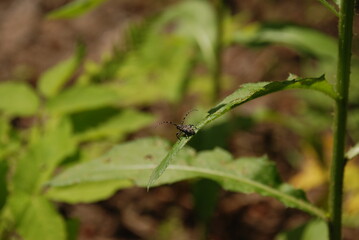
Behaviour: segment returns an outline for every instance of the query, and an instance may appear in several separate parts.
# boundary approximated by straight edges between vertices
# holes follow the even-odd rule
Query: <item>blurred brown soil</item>
[[[109,0],[94,11],[76,19],[66,20],[44,20],[44,14],[70,1],[64,0],[0,0],[0,81],[15,79],[24,79],[35,85],[38,77],[44,70],[70,55],[74,51],[76,40],[81,39],[86,44],[89,51],[88,58],[99,60],[102,53],[109,51],[114,44],[121,40],[121,33],[128,23],[150,16],[174,1]],[[152,189],[147,193],[145,189],[137,188],[121,190],[108,200],[92,204],[58,205],[65,217],[78,219],[80,222],[79,239],[86,240],[179,239],[201,239],[203,227],[195,219],[190,183],[179,183],[169,186],[165,186]],[[209,224],[208,239],[217,240],[243,239],[248,240],[270,240],[279,232],[298,225],[309,219],[308,215],[298,210],[286,208],[276,200],[252,194],[248,195],[221,191],[219,201],[212,219]],[[237,45],[225,50],[223,58],[224,73],[233,77],[237,83],[267,81],[275,79],[285,79],[289,72],[300,75],[300,57],[294,52],[283,47],[274,46],[254,51]],[[251,21],[287,21],[315,28],[332,35],[336,35],[336,18],[316,1],[296,0],[292,1],[280,0],[271,1],[255,0],[231,0],[232,12],[242,12],[249,15]],[[268,124],[260,124],[252,132],[239,132],[231,137],[229,145],[232,152],[235,156],[268,154],[277,164],[283,178],[288,179],[295,171],[284,160],[283,148],[296,147],[298,140],[296,136],[281,127]],[[254,104],[264,104],[282,112],[291,112],[291,106],[295,100],[290,94],[282,93],[258,100]],[[175,227],[164,237],[153,238],[159,229],[165,230],[166,222],[172,222]],[[354,239],[352,230],[348,229],[344,231],[346,239]]]

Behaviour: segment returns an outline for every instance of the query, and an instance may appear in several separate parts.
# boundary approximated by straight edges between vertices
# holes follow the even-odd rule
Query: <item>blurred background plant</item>
[[[47,239],[98,239],[102,236],[114,239],[197,239],[205,238],[237,239],[241,236],[251,239],[272,239],[281,232],[281,240],[300,233],[303,239],[323,238],[323,222],[314,221],[304,212],[285,208],[275,200],[253,194],[247,195],[220,190],[221,184],[209,177],[151,189],[149,193],[133,186],[145,186],[148,173],[141,171],[118,177],[122,179],[105,179],[94,171],[103,168],[101,164],[92,166],[90,160],[98,158],[103,162],[111,163],[113,151],[110,155],[103,155],[116,144],[120,153],[125,155],[123,165],[161,159],[170,145],[163,138],[175,141],[174,129],[155,125],[161,120],[181,121],[185,112],[194,108],[200,109],[189,116],[188,122],[196,123],[204,114],[204,109],[208,109],[243,83],[286,80],[289,73],[305,76],[319,76],[324,73],[330,83],[335,78],[337,51],[335,15],[315,1],[278,1],[262,3],[255,1],[212,1],[198,0],[176,1],[133,1],[77,0],[73,1],[2,2],[1,48],[0,119],[0,198],[1,216],[0,231],[2,238]],[[316,205],[325,208],[327,196],[328,163],[332,148],[331,119],[332,103],[330,98],[313,91],[282,92],[253,101],[204,127],[183,151],[181,159],[200,162],[207,161],[220,162],[230,169],[234,158],[266,155],[277,164],[278,173],[273,173],[273,179],[281,178],[298,188],[305,190],[309,199]],[[346,171],[344,213],[346,239],[355,239],[359,222],[359,168],[356,158],[349,163]],[[359,140],[358,124],[359,120],[359,62],[356,54],[353,59],[348,130],[349,143],[354,146]],[[59,169],[66,173],[65,169],[74,169],[74,178],[64,176],[65,181],[78,180],[67,187],[48,186],[49,182]],[[158,185],[176,182],[190,177],[180,176],[163,180]],[[356,35],[354,42],[354,53],[358,53],[358,39]],[[272,168],[262,158],[255,158],[267,168]],[[145,151],[152,152],[140,158]],[[162,138],[147,138],[154,135]]]

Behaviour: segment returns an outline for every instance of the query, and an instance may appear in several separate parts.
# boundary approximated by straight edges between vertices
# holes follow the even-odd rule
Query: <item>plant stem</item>
[[[214,4],[215,9],[216,13],[216,28],[215,47],[214,52],[215,50],[215,56],[212,76],[213,78],[213,85],[214,83],[213,90],[213,102],[214,102],[218,101],[220,94],[221,90],[221,86],[222,64],[221,62],[222,58],[222,48],[223,40],[222,42],[223,30],[223,24],[224,0],[216,0]]]
[[[334,130],[333,157],[331,166],[331,170],[329,200],[329,230],[330,240],[341,240],[342,205],[343,183],[345,160],[344,152],[345,148],[345,138],[347,114],[348,93],[350,78],[351,49],[352,41],[352,32],[354,8],[354,0],[342,0],[339,15],[339,36],[338,63],[336,89],[340,97],[335,101]]]

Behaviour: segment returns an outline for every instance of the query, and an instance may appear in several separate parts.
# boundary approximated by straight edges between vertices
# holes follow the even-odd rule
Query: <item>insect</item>
[[[198,110],[194,109],[188,112],[187,112],[182,121],[180,124],[174,123],[170,121],[166,121],[159,123],[162,124],[170,124],[176,126],[176,127],[179,131],[176,134],[177,139],[179,139],[183,136],[187,138],[196,134],[196,132],[197,128],[194,125],[190,124],[184,124],[184,122],[187,117],[191,112],[196,111]]]

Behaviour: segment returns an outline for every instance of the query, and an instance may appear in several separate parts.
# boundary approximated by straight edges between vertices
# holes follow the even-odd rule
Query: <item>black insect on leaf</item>
[[[170,124],[176,126],[176,127],[179,131],[176,134],[177,139],[179,139],[183,136],[187,138],[196,134],[196,132],[197,128],[192,124],[184,124],[185,120],[190,113],[198,110],[194,109],[188,112],[187,112],[182,121],[180,124],[175,123],[171,121],[165,121],[158,124]]]

